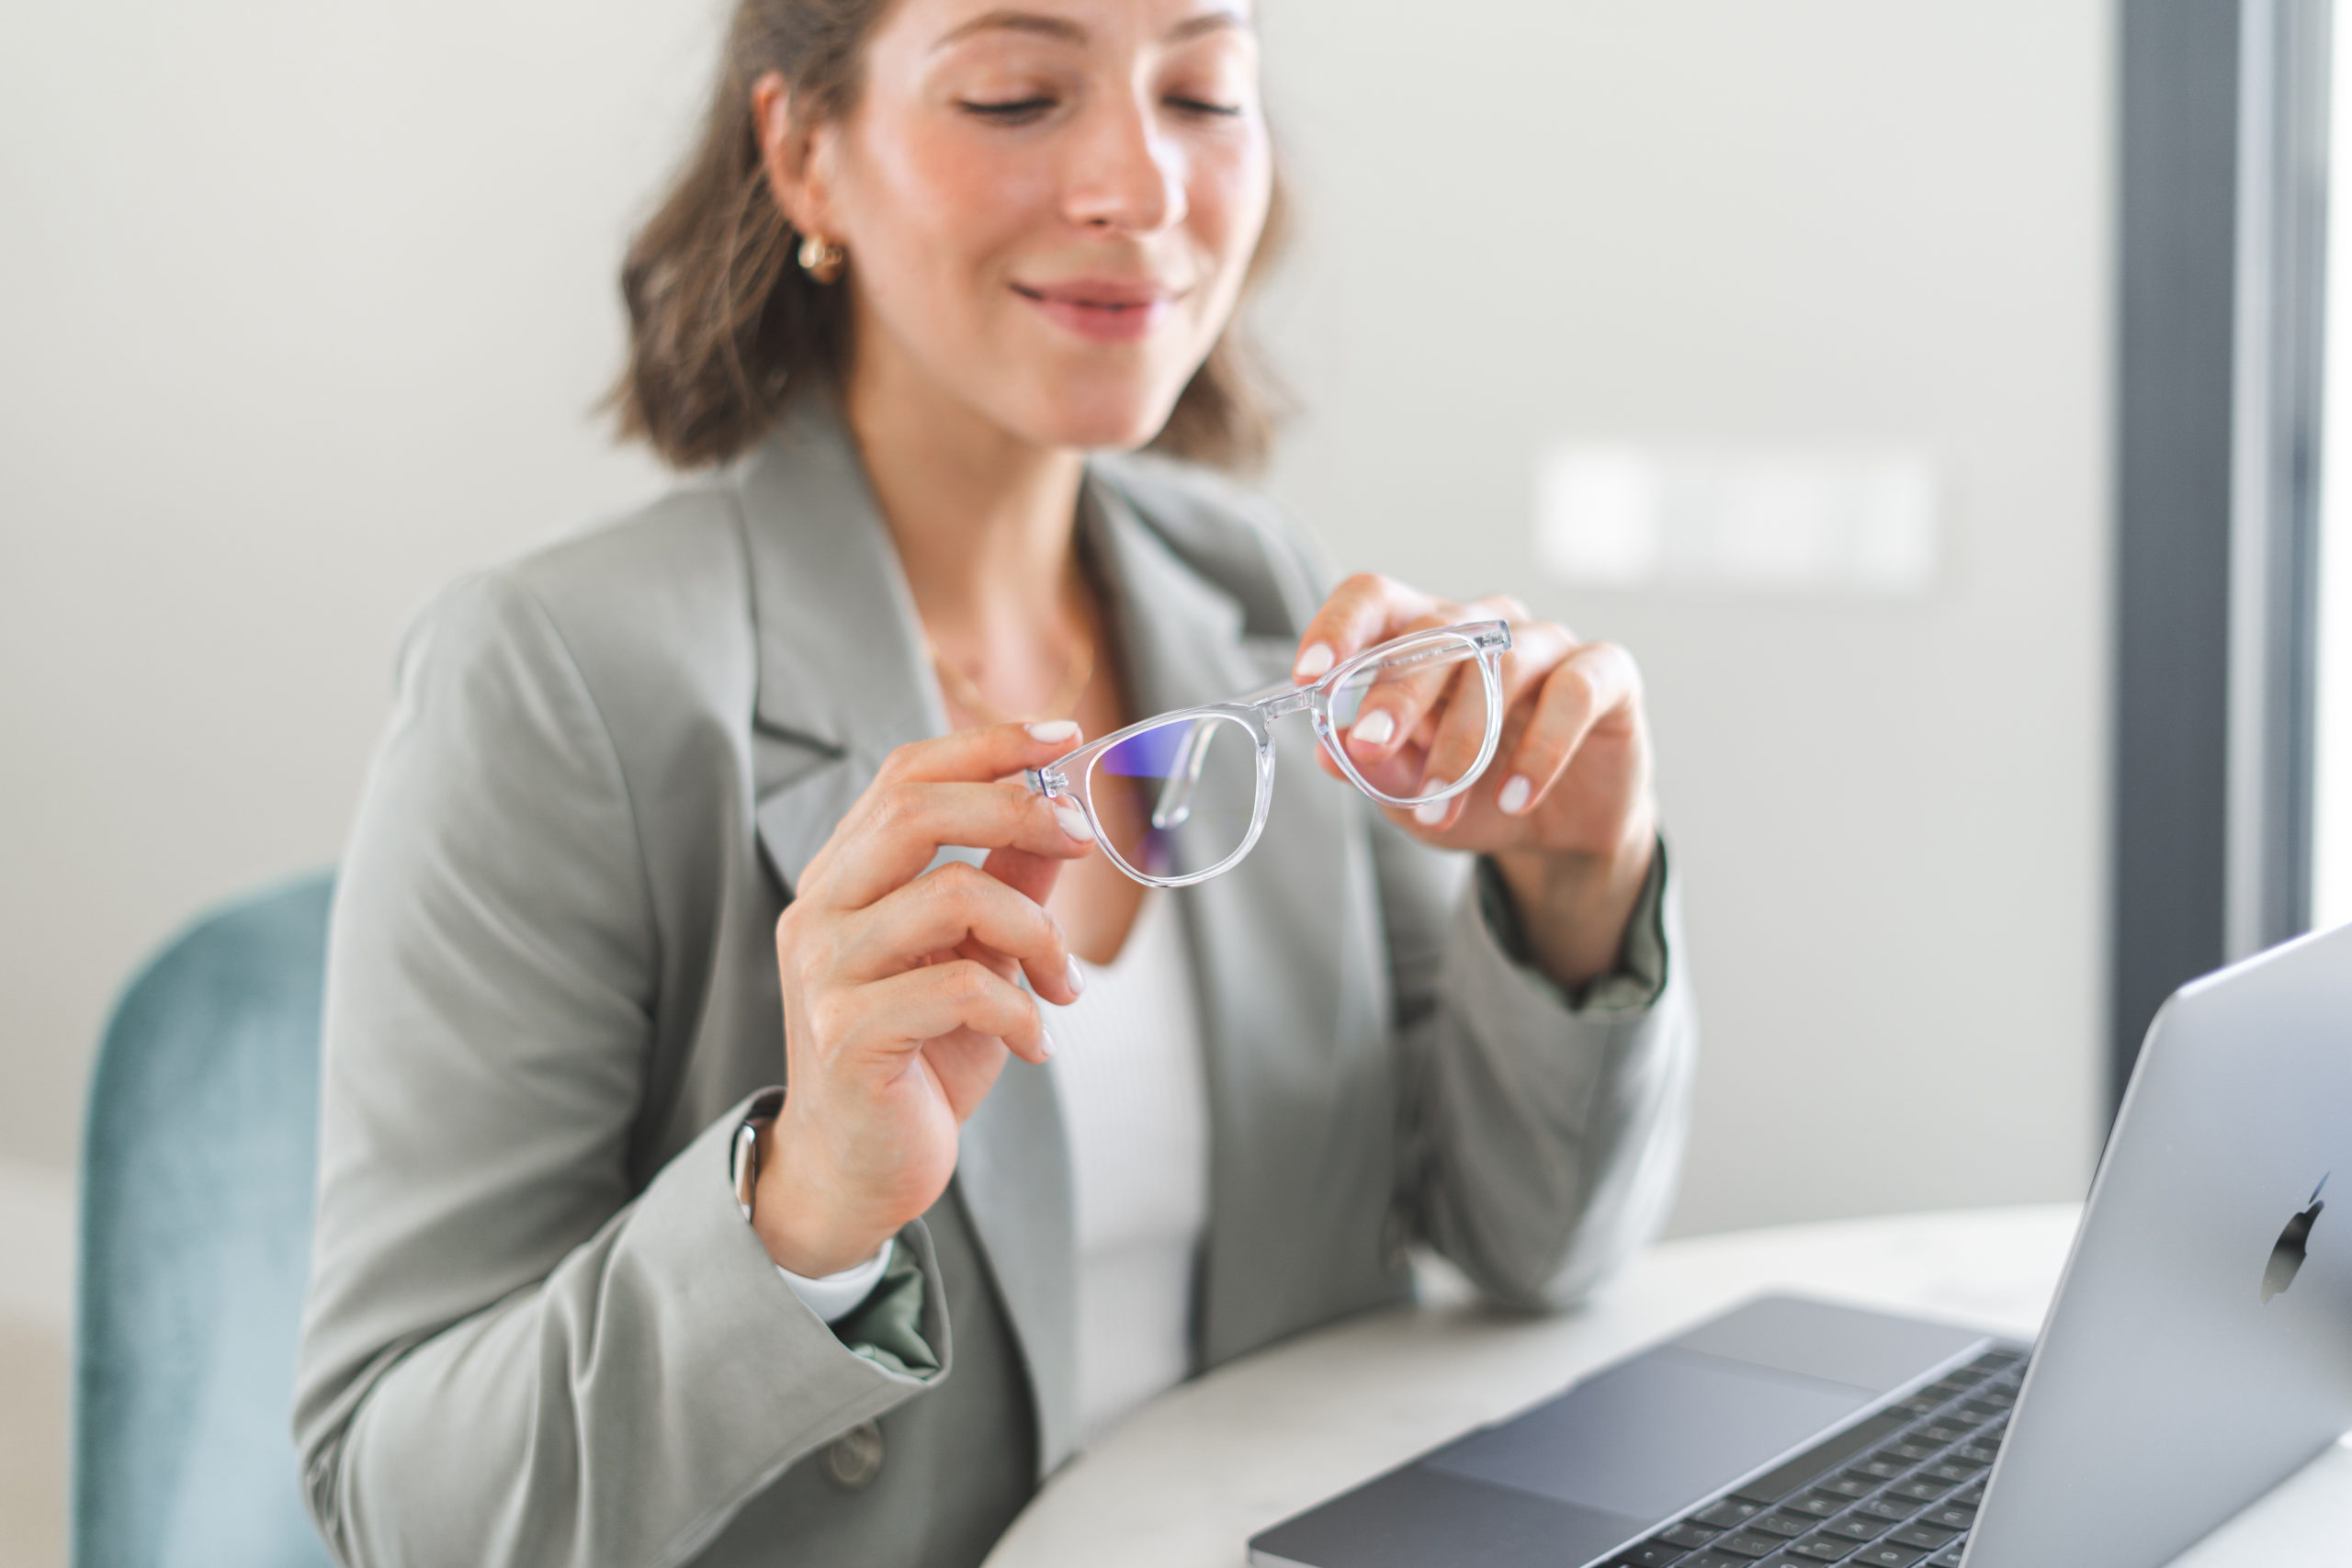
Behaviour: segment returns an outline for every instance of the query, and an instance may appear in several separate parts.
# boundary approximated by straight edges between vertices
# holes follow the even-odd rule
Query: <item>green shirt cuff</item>
[[[892,1262],[866,1302],[831,1325],[838,1338],[850,1351],[895,1373],[927,1379],[937,1374],[941,1363],[922,1333],[925,1293],[924,1279],[912,1247],[902,1245],[892,1248]]]
[[[1631,912],[1617,965],[1571,995],[1534,967],[1521,920],[1498,867],[1483,855],[1476,861],[1476,896],[1487,928],[1506,957],[1558,996],[1571,1011],[1624,1013],[1642,1011],[1654,1005],[1665,987],[1668,957],[1664,925],[1664,890],[1668,870],[1668,852],[1662,838],[1656,845],[1649,872]]]

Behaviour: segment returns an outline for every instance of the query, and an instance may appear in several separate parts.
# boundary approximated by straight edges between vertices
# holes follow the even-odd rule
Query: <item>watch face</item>
[[[746,1121],[736,1132],[731,1153],[731,1171],[736,1196],[744,1219],[749,1222],[752,1214],[753,1198],[758,1174],[758,1143],[760,1128],[758,1123]]]

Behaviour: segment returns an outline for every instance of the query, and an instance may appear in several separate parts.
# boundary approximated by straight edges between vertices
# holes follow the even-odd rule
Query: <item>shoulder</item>
[[[605,650],[605,644],[624,644],[613,651],[636,651],[728,616],[747,616],[740,498],[724,475],[684,483],[635,508],[594,521],[450,583],[428,602],[415,626],[468,640],[555,635],[580,657]]]
[[[1090,460],[1090,473],[1125,502],[1179,558],[1241,603],[1252,632],[1279,636],[1296,632],[1318,607],[1335,578],[1319,542],[1290,514],[1261,491],[1216,471],[1148,453],[1099,455]]]
[[[725,475],[684,483],[644,505],[590,524],[449,583],[428,602],[413,624],[401,654],[405,681],[427,663],[461,685],[575,689],[611,723],[616,710],[663,709],[700,690],[706,698],[750,682],[752,636],[739,498]]]
[[[727,475],[717,475],[681,483],[650,502],[617,515],[595,520],[505,563],[490,573],[513,592],[527,595],[568,635],[655,634],[707,624],[714,613],[729,607],[743,615],[745,571],[740,494]]]

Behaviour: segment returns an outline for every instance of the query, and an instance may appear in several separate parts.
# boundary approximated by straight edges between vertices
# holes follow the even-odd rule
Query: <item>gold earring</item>
[[[797,253],[797,265],[818,285],[830,285],[838,280],[845,265],[846,253],[842,247],[830,243],[818,234],[808,233],[802,238]]]

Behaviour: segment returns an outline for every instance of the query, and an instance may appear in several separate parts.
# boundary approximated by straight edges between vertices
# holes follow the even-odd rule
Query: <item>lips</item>
[[[1066,280],[1048,284],[1012,283],[1012,291],[1057,324],[1091,342],[1136,342],[1149,334],[1167,316],[1182,293],[1148,279],[1100,277]]]

